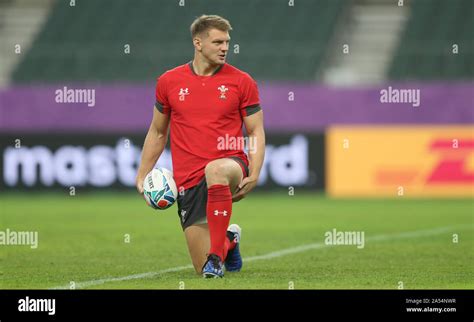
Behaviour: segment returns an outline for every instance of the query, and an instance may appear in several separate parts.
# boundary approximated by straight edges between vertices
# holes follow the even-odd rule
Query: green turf
[[[405,289],[473,289],[474,266],[473,200],[417,200],[409,199],[375,200],[331,200],[317,194],[297,193],[293,196],[280,192],[262,194],[254,193],[240,203],[234,204],[233,222],[239,223],[243,227],[242,251],[244,259],[302,245],[324,242],[324,233],[335,228],[340,231],[364,231],[366,240],[363,250],[352,246],[323,247],[273,258],[246,262],[241,273],[227,273],[223,280],[204,280],[190,269],[156,275],[150,277],[92,285],[87,288],[126,289],[179,289],[237,288],[250,289],[286,289],[293,285],[295,289],[397,289],[401,281]],[[144,200],[135,194],[121,193],[79,193],[74,197],[57,194],[34,194],[26,200],[24,194],[1,194],[0,199],[0,230],[39,231],[39,247],[33,250],[28,246],[0,246],[0,288],[48,288],[68,285],[71,280],[77,283],[163,270],[191,264],[174,205],[168,211],[156,211],[146,207]],[[399,233],[435,229],[442,227],[455,227],[436,234],[398,238]],[[395,239],[369,240],[375,236],[394,234]],[[459,243],[452,243],[453,233],[459,234]],[[124,243],[124,234],[130,234],[130,243]]]

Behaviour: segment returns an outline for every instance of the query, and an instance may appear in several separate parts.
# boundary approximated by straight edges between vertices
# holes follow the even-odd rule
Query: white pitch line
[[[168,273],[181,271],[193,268],[193,265],[186,265],[162,270],[154,272],[150,272],[125,276],[123,277],[107,278],[75,283],[75,289],[85,288],[106,283],[148,278],[154,277]],[[396,234],[389,234],[377,235],[372,237],[366,238],[366,241],[378,241],[420,237],[440,234],[455,229],[461,230],[466,229],[473,229],[469,226],[453,226],[449,227],[443,227],[427,230],[421,230],[409,232],[405,232]],[[328,247],[333,247],[333,245],[327,245],[323,242],[319,242],[285,249],[261,255],[244,258],[243,261],[248,262],[260,260],[265,260],[303,252],[310,250]],[[69,289],[71,285],[64,285],[62,286],[54,287],[49,289]]]

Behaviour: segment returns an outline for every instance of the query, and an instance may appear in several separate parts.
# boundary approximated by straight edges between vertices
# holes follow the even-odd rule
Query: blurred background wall
[[[259,184],[262,189],[287,189],[291,187],[326,192],[330,197],[474,196],[474,85],[474,1],[470,0],[220,0],[75,0],[0,0],[0,138],[1,189],[132,189],[142,144],[152,116],[156,78],[167,70],[193,60],[193,48],[189,32],[190,23],[200,14],[219,14],[229,19],[234,28],[228,58],[229,63],[251,74],[258,81],[267,134],[266,158]],[[158,164],[171,169],[171,156],[167,149]],[[62,98],[72,91],[81,90],[81,97],[74,96],[74,103]]]

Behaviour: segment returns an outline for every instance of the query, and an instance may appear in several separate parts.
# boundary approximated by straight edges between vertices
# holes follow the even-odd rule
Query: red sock
[[[225,247],[226,241],[227,240],[226,233],[230,220],[232,209],[232,196],[228,185],[215,184],[208,188],[207,215],[208,226],[209,228],[211,245],[209,254],[217,254],[223,262],[225,258],[224,250],[226,247],[225,253],[227,253],[229,246]]]
[[[236,243],[234,241],[230,241],[226,236],[223,252],[223,256],[224,260],[226,259],[228,251],[229,251],[235,248]]]

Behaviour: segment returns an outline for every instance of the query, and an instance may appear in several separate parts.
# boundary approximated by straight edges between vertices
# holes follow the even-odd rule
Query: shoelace
[[[209,259],[213,267],[213,268],[218,269],[220,269],[220,260],[218,256],[213,254],[214,255],[210,255]]]

